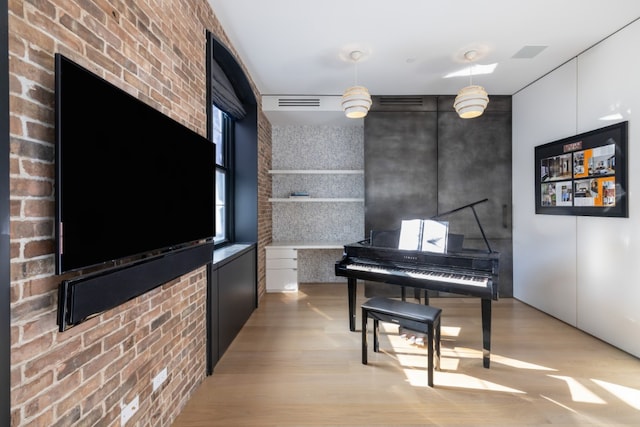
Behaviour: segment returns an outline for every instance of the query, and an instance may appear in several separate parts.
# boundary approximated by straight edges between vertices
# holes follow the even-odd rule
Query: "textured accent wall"
[[[364,165],[363,152],[364,142],[362,126],[339,127],[335,126],[290,125],[292,126],[273,126],[272,169],[363,169]]]
[[[306,126],[277,126],[273,127],[272,166],[273,170],[363,170],[363,162],[364,140],[362,127]],[[273,241],[326,242],[354,241],[362,238],[364,211],[364,202],[341,202],[332,201],[328,202],[272,202],[273,218]],[[307,191],[312,198],[364,198],[364,174],[274,174],[272,178],[272,198],[287,198],[292,191]]]
[[[57,288],[61,280],[72,276],[54,276],[54,86],[54,53],[60,52],[202,135],[206,133],[205,29],[209,29],[233,51],[207,1],[153,0],[142,2],[104,2],[51,0],[47,2],[9,2],[10,117],[11,267],[11,426],[120,426],[120,406],[139,396],[139,409],[126,426],[169,426],[205,376],[206,310],[206,274],[204,268],[196,270],[63,333],[58,333],[56,324]],[[259,124],[259,244],[263,247],[271,238],[269,158],[271,154],[270,125],[260,113]],[[169,377],[158,390],[152,391],[152,379],[166,366]],[[264,290],[264,254],[258,260],[260,287]]]
[[[362,126],[339,127],[306,125],[302,126],[273,126],[272,170],[331,170],[364,171],[364,135]],[[364,202],[324,201],[320,202],[272,202],[273,242],[347,243],[362,240],[364,231]],[[286,198],[294,191],[307,191],[312,198],[341,198],[364,199],[364,173],[350,174],[313,173],[309,174],[273,174],[272,179],[272,193],[274,198]],[[334,264],[340,257],[342,250],[298,250],[298,282],[327,282],[344,281],[335,277]]]

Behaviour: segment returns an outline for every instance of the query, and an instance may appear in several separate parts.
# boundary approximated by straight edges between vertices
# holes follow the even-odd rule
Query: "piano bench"
[[[407,329],[427,334],[428,368],[428,386],[433,387],[434,356],[436,369],[440,370],[440,362],[441,308],[391,299],[383,297],[374,297],[362,304],[362,364],[367,364],[367,325],[369,317],[374,320],[373,339],[374,352],[379,352],[379,321],[396,324]]]

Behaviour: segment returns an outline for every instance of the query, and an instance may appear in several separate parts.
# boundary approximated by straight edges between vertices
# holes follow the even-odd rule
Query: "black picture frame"
[[[541,145],[535,147],[535,207],[536,214],[614,217],[628,217],[628,190],[627,167],[628,121],[618,123]]]

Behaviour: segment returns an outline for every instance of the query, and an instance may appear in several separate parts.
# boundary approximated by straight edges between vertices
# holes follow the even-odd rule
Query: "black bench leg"
[[[435,325],[435,355],[436,359],[435,368],[440,371],[440,365],[441,347],[440,343],[441,337],[441,322],[440,318],[438,318],[437,323],[437,325]]]
[[[367,364],[367,331],[368,311],[362,307],[362,325],[361,329],[362,339],[362,364]]]
[[[373,331],[374,341],[373,348],[374,346],[374,352],[379,352],[379,321],[378,319],[374,319],[374,327]]]
[[[434,327],[432,323],[428,325],[428,344],[427,348],[428,352],[428,385],[433,388],[433,381],[434,359]]]

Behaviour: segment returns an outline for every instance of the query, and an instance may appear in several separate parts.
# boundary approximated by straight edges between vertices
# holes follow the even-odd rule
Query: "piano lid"
[[[368,246],[397,249],[399,247],[400,233],[400,229],[394,229],[390,230],[371,230],[370,235],[368,240],[363,240],[361,243],[367,242]],[[477,201],[431,217],[428,219],[437,219],[468,208],[472,210],[477,224],[487,248],[488,253],[494,253],[489,243],[474,206],[489,201],[486,197],[485,199]],[[464,236],[460,234],[448,233],[447,239],[447,253],[455,253],[469,251],[463,248]]]
[[[479,218],[475,209],[475,205],[477,205],[488,201],[488,198],[487,198],[465,205],[443,213],[434,216],[429,219],[436,219],[459,211],[464,209],[469,208],[473,211],[473,214],[487,248],[489,254],[490,253],[494,252],[491,248],[483,228],[480,222]]]

